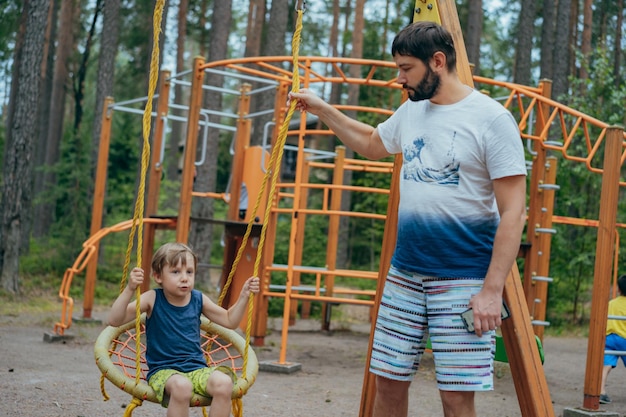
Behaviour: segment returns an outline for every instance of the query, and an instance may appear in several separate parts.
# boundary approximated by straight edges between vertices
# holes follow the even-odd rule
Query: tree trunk
[[[571,43],[570,26],[571,0],[559,0],[558,2],[556,19],[555,44],[553,51],[553,79],[552,96],[555,100],[559,100],[564,97],[568,90],[568,76],[570,73],[570,68],[569,64],[570,60]]]
[[[19,59],[15,61],[19,75],[16,85],[17,91],[13,108],[12,122],[7,133],[7,145],[5,150],[0,212],[2,220],[0,231],[0,259],[1,267],[0,282],[6,291],[12,293],[20,292],[19,267],[20,245],[22,238],[24,217],[29,210],[32,199],[32,156],[33,140],[36,130],[36,115],[33,115],[33,109],[37,109],[37,105],[41,87],[41,65],[47,16],[51,0],[31,0],[24,6],[28,12],[25,30],[25,35]]]
[[[39,122],[37,140],[37,145],[34,150],[34,168],[43,167],[45,162],[46,146],[49,131],[50,111],[54,70],[54,64],[56,51],[57,23],[60,1],[51,0],[51,4],[49,10],[46,35],[44,39],[44,47],[42,75],[43,80],[39,111]],[[33,195],[39,195],[43,190],[43,171],[38,172],[34,172],[34,180]],[[37,238],[37,232],[33,233]]]
[[[555,48],[555,22],[556,6],[554,0],[543,0],[543,18],[541,44],[541,64],[540,79],[552,79],[554,74],[553,69],[553,52]]]
[[[180,142],[184,137],[184,129],[186,125],[180,122],[172,122],[171,127],[171,133],[169,141],[169,149],[167,149],[165,169],[167,179],[173,180],[178,178],[178,163],[180,156]],[[187,26],[188,0],[180,0],[177,29],[176,74],[183,72],[186,66],[185,57],[185,47],[187,36]],[[174,97],[178,103],[182,103],[186,101],[183,97],[183,86],[179,84],[174,84]],[[173,114],[182,116],[184,114],[173,109]],[[182,145],[184,148],[184,139]]]
[[[118,48],[120,19],[120,6],[121,0],[106,0],[103,6],[103,19],[100,49],[98,65],[94,120],[92,139],[91,157],[93,168],[91,176],[95,181],[95,166],[98,159],[98,154],[102,125],[102,115],[105,98],[113,95],[115,65]],[[93,190],[89,191],[89,202],[92,198]]]
[[[69,74],[68,70],[70,57],[75,48],[74,32],[75,12],[78,6],[78,0],[62,1],[60,12],[59,33],[52,88],[48,134],[45,146],[44,171],[42,173],[42,190],[44,194],[39,196],[43,199],[35,206],[33,232],[35,237],[46,236],[54,219],[55,205],[55,200],[51,191],[56,181],[56,176],[53,170],[54,165],[58,162],[60,153],[60,146],[63,134],[63,127],[67,89]]]
[[[613,73],[616,89],[620,85],[622,81],[621,72],[621,59],[623,51],[621,47],[622,43],[623,30],[624,16],[624,0],[617,0],[617,18],[615,35],[614,50],[614,66]]]
[[[519,20],[517,30],[517,40],[514,71],[514,82],[523,85],[530,85],[531,79],[531,70],[532,64],[531,53],[533,45],[533,35],[535,15],[535,0],[522,0]]]
[[[469,62],[474,65],[473,74],[480,75],[480,47],[483,28],[483,22],[484,18],[482,4],[483,0],[469,0],[469,7],[467,31],[467,36],[465,39],[466,46]]]
[[[273,0],[268,23],[265,27],[265,35],[260,54],[263,56],[280,56],[285,55],[285,38],[289,17],[289,12],[293,10],[289,4],[289,0]],[[273,120],[274,112],[263,115],[260,115],[254,118],[253,123],[252,135],[250,145],[255,146],[262,143],[266,125]],[[260,112],[274,109],[276,95],[274,90],[270,90],[255,95],[251,103],[253,107],[251,112]],[[271,138],[267,137],[268,144]],[[266,130],[271,134],[271,129]]]
[[[591,56],[592,48],[591,40],[592,36],[593,15],[592,6],[593,0],[585,0],[583,8],[583,27],[581,43],[581,52],[583,59],[580,67],[579,78],[583,80],[589,77],[587,69],[590,63],[589,60]]]
[[[250,0],[246,33],[245,56],[249,57],[260,56],[262,37],[263,28],[265,20],[266,0]]]
[[[232,18],[232,0],[222,0],[215,3],[212,19],[208,61],[226,59],[228,52],[228,40]],[[189,237],[189,242],[197,254],[201,264],[198,269],[196,276],[199,284],[207,286],[210,282],[210,272],[202,267],[211,263],[211,254],[213,235],[213,226],[209,223],[202,222],[197,224],[192,224]],[[215,191],[217,181],[217,159],[219,147],[220,132],[212,128],[209,132],[205,164],[197,166],[197,175],[194,187],[195,191]],[[192,213],[194,217],[210,219],[214,217],[214,203],[212,199],[202,198],[193,200]],[[222,98],[220,93],[208,91],[203,99],[204,108],[221,109],[222,105]],[[206,85],[223,86],[223,75],[208,73],[205,79]],[[198,152],[202,151],[198,147]]]
[[[356,0],[354,12],[354,25],[352,33],[352,45],[351,58],[363,58],[363,48],[365,23],[364,18],[364,8],[365,0]],[[337,268],[347,268],[349,264],[349,244],[350,218],[346,216],[341,216],[340,221],[338,235],[339,235],[337,249]],[[348,105],[358,105],[360,85],[356,84],[350,84],[348,88]],[[350,211],[352,201],[350,192],[343,192],[341,202],[341,211]],[[358,78],[362,77],[361,71],[362,67],[355,65],[350,65],[349,72],[350,77]],[[352,184],[353,171],[345,170],[343,180],[343,184]],[[346,149],[346,158],[354,158],[354,152],[350,149]],[[357,118],[356,112],[346,112],[353,118]]]

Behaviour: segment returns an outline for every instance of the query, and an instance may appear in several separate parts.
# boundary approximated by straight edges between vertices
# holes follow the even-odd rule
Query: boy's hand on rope
[[[128,287],[131,291],[135,291],[138,287],[140,287],[144,280],[144,272],[142,268],[136,267],[131,270],[130,275],[128,282]]]
[[[249,278],[248,279],[244,284],[241,291],[240,297],[244,298],[248,298],[251,293],[256,294],[260,291],[260,280],[258,277],[254,276]]]
[[[308,89],[304,88],[296,92],[290,92],[288,95],[288,106],[290,106],[292,100],[296,100],[296,109],[302,112],[308,112],[317,115],[322,111],[323,107],[329,105],[314,93]]]

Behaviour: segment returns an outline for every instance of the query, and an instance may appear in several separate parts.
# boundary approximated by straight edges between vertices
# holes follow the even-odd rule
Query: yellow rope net
[[[132,224],[129,235],[128,242],[120,287],[120,293],[125,288],[135,236],[137,237],[137,265],[141,266],[142,262],[144,199],[146,178],[148,169],[150,154],[150,139],[152,104],[158,80],[159,52],[159,37],[165,0],[158,0],[154,10],[153,27],[153,47],[150,65],[149,88],[147,102],[143,116],[143,146],[141,158],[141,171]],[[295,111],[296,102],[292,101],[282,125],[270,158],[269,166],[254,206],[253,213],[257,213],[263,198],[268,181],[271,177],[269,196],[274,196],[289,125]],[[299,51],[301,39],[302,21],[304,10],[304,1],[301,7],[297,7],[297,19],[296,26],[292,40],[292,61],[293,65],[292,84],[292,92],[298,92],[300,87],[299,72]],[[220,306],[230,286],[239,262],[243,254],[254,223],[254,214],[249,223],[218,301]],[[247,322],[245,336],[245,347],[243,354],[242,378],[247,379],[248,349],[250,342],[253,308],[253,294],[251,294],[248,303]],[[267,226],[271,210],[271,204],[267,204],[263,218],[261,234],[254,267],[254,275],[259,276],[259,268],[265,242]],[[135,350],[136,354],[136,370],[135,383],[138,384],[141,377],[141,339],[137,336]],[[140,288],[136,292],[136,306],[135,334],[141,334]],[[235,417],[241,417],[243,413],[243,404],[241,397],[232,400],[232,412]],[[134,398],[123,416],[130,416],[133,410],[142,403],[141,399]],[[101,389],[105,400],[109,398],[104,389],[104,374],[101,378]],[[203,407],[203,415],[207,416],[206,411]]]

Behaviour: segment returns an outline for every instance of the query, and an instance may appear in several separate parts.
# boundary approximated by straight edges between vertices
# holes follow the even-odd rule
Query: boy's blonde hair
[[[181,262],[182,267],[185,267],[187,259],[186,254],[190,254],[192,256],[194,264],[194,270],[197,269],[197,265],[198,261],[197,256],[190,247],[182,243],[173,242],[171,243],[167,243],[161,246],[155,253],[152,260],[152,273],[157,275],[161,274],[165,266],[174,266]]]

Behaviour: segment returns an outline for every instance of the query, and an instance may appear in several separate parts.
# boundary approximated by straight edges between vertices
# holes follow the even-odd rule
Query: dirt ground
[[[39,315],[0,316],[0,416],[73,417],[121,416],[131,397],[108,382],[104,385],[111,399],[104,402],[100,390],[100,373],[93,360],[93,342],[104,326],[96,323],[74,323],[67,333],[75,337],[70,341],[50,343],[43,342],[43,334],[50,331],[58,317]],[[334,323],[332,332],[321,332],[317,322],[301,320],[289,331],[287,361],[301,363],[302,370],[292,374],[261,373],[244,399],[244,417],[270,416],[323,417],[358,416],[368,340],[369,324],[351,319],[344,319]],[[546,337],[544,344],[546,356],[544,367],[556,416],[561,416],[564,408],[574,408],[582,406],[587,342],[585,338],[563,337]],[[477,395],[478,415],[482,417],[511,417],[521,415],[509,367],[505,364],[496,363],[496,390]],[[439,417],[442,413],[434,379],[433,365],[430,357],[426,357],[418,376],[411,389],[410,417]],[[603,406],[603,410],[624,413],[626,409],[625,368],[620,365],[609,377],[609,392],[614,402]],[[280,319],[269,322],[271,330],[263,348],[255,348],[259,361],[277,361],[279,357],[280,335]],[[133,416],[164,416],[165,412],[158,405],[146,402],[134,411]],[[95,312],[96,319],[104,317],[102,313]],[[191,415],[202,416],[198,408]]]

